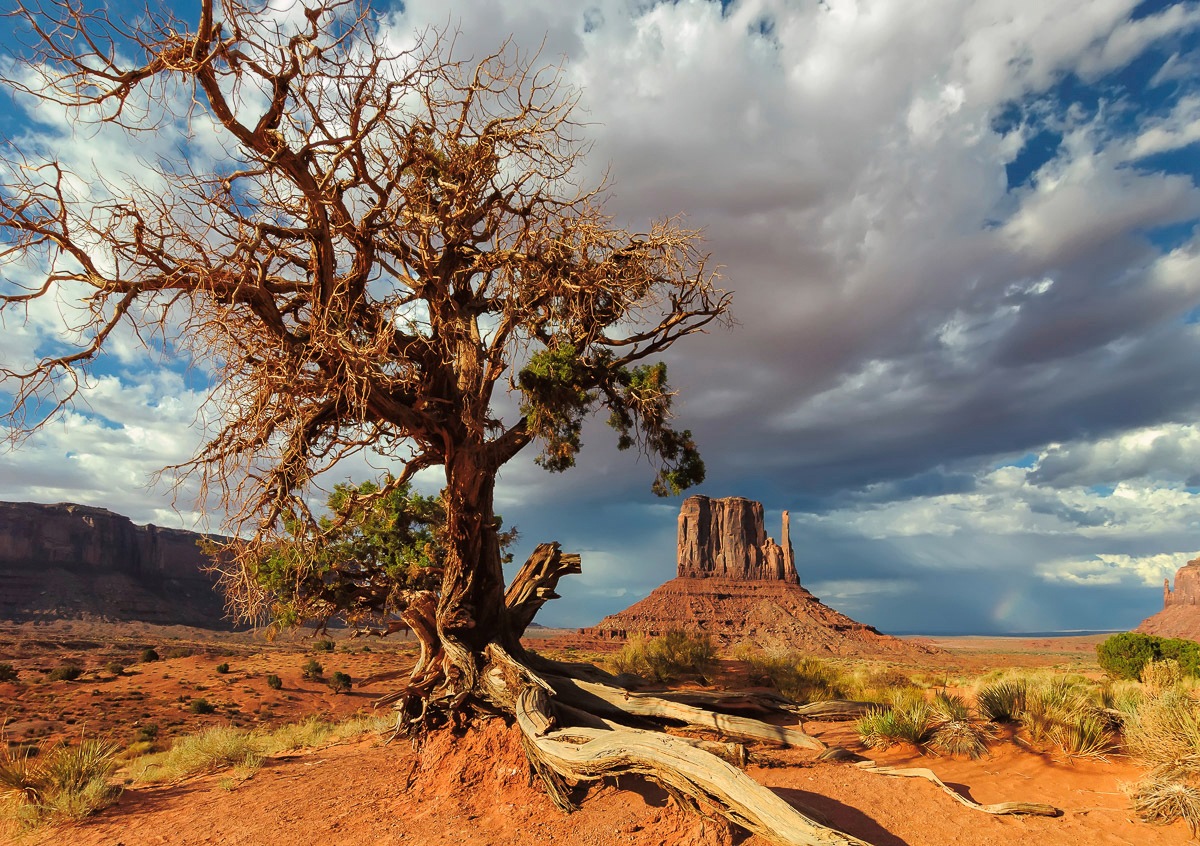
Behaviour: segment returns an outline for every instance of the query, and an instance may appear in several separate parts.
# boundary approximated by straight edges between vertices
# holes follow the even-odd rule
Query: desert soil
[[[465,736],[437,735],[422,747],[372,738],[275,757],[244,781],[219,772],[164,786],[128,786],[116,805],[81,823],[12,841],[31,845],[128,846],[215,844],[266,846],[316,843],[496,846],[503,844],[741,844],[763,846],[766,842],[677,808],[659,788],[631,777],[592,787],[582,797],[582,810],[570,815],[559,812],[529,776],[514,730],[495,719]],[[128,743],[145,724],[158,726],[160,741],[210,725],[273,726],[315,714],[335,718],[366,708],[395,682],[379,679],[337,696],[319,682],[302,679],[301,664],[314,656],[330,673],[344,671],[359,681],[411,662],[412,643],[353,641],[341,640],[333,653],[313,653],[311,640],[267,641],[249,634],[215,636],[189,629],[63,622],[0,626],[0,660],[14,665],[21,675],[16,683],[0,683],[0,715],[10,742],[101,732]],[[930,768],[955,789],[978,802],[1031,801],[1051,803],[1064,811],[1059,818],[995,817],[961,806],[929,782],[871,774],[845,764],[818,763],[812,752],[755,745],[749,774],[816,818],[878,846],[962,846],[1153,844],[1172,846],[1192,842],[1184,824],[1153,828],[1135,819],[1120,788],[1143,771],[1118,755],[1106,761],[1072,761],[999,741],[981,761],[922,756],[909,748],[868,753],[881,764]],[[937,639],[943,653],[906,672],[943,675],[952,687],[957,675],[1011,666],[1050,667],[1095,673],[1095,637],[1042,639]],[[608,647],[564,635],[540,640],[532,646],[557,657],[589,657]],[[807,722],[804,729],[829,743],[857,747],[847,724]],[[42,672],[68,661],[79,663],[86,671],[77,681],[45,682]],[[192,715],[186,703],[201,696],[217,707],[213,715]],[[164,660],[140,665],[135,659],[144,646],[155,647]],[[280,675],[284,688],[274,692],[264,682],[267,673]],[[113,661],[129,666],[117,677],[102,668]],[[217,663],[229,663],[229,673],[216,673]]]

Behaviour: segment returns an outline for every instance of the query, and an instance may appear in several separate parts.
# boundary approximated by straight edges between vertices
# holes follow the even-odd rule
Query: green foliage
[[[352,679],[348,674],[338,671],[334,671],[327,683],[334,693],[345,693],[350,691],[352,686]]]
[[[629,673],[658,682],[670,681],[685,675],[707,676],[713,669],[716,659],[716,651],[710,637],[704,634],[695,635],[678,629],[654,638],[647,638],[641,635],[634,635],[610,661],[613,670],[618,673]]]
[[[105,664],[105,671],[114,676],[121,676],[125,671],[124,665],[119,662],[113,661]]]
[[[229,663],[222,663],[216,665],[215,669],[218,674],[225,674],[229,673],[230,669]]]
[[[188,704],[188,709],[190,713],[198,715],[205,715],[215,713],[216,707],[203,697],[190,700]]]
[[[934,727],[934,712],[930,705],[919,692],[900,692],[895,695],[891,704],[876,708],[858,721],[855,726],[864,745],[870,748],[886,748],[897,743],[908,743],[921,748],[931,739]]]
[[[142,663],[147,663],[159,661],[160,657],[157,651],[152,648],[148,647],[143,649],[139,655],[139,661]]]
[[[51,670],[47,675],[48,680],[52,681],[73,680],[77,679],[81,676],[83,671],[81,667],[71,663],[67,663]]]
[[[333,652],[335,645],[332,640],[324,639],[322,640],[318,640],[313,643],[312,648],[314,652]]]
[[[848,697],[847,682],[837,668],[818,659],[801,655],[794,652],[776,652],[764,654],[751,654],[748,658],[752,679],[760,683],[768,684],[793,701],[803,703]]]
[[[18,672],[11,663],[4,662],[0,662],[0,682],[16,681],[18,677]]]
[[[393,486],[388,478],[382,487],[373,482],[337,485],[327,500],[328,514],[313,525],[296,520],[285,521],[286,536],[255,561],[251,569],[256,583],[272,598],[271,617],[276,628],[288,628],[315,621],[321,627],[338,615],[351,622],[389,619],[401,609],[397,603],[403,590],[437,588],[439,569],[446,556],[441,538],[446,516],[442,499],[413,493],[408,485]],[[498,516],[496,527],[502,552],[516,539],[516,530],[501,531]],[[333,651],[333,642],[322,638],[312,644],[315,651]]]
[[[976,704],[980,714],[984,719],[996,723],[1007,723],[1016,722],[1024,709],[1028,688],[1027,683],[1023,680],[1002,680],[987,685],[979,690],[976,696]]]
[[[311,680],[319,680],[323,675],[324,669],[321,663],[314,659],[310,659],[302,666],[303,678]]]
[[[268,674],[266,677],[266,682],[268,687],[273,690],[278,690],[282,689],[282,680],[277,674]]]
[[[668,386],[666,365],[662,362],[629,368],[614,365],[611,351],[598,352],[585,359],[573,345],[563,343],[536,353],[517,377],[522,396],[521,410],[530,432],[541,441],[542,450],[535,462],[554,473],[573,467],[581,445],[582,421],[600,405],[609,409],[608,425],[618,433],[618,449],[625,450],[639,445],[642,452],[660,462],[651,490],[658,496],[672,496],[705,480],[705,468],[689,430],[676,431],[669,425],[673,395]]]
[[[1103,670],[1113,678],[1138,680],[1145,665],[1153,661],[1172,660],[1177,661],[1184,676],[1200,677],[1200,643],[1190,640],[1166,638],[1132,632],[1114,635],[1097,645],[1098,662]]]

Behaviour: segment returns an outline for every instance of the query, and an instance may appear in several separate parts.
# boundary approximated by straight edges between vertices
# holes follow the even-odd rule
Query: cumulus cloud
[[[488,55],[503,36],[555,63],[580,94],[581,133],[591,148],[584,176],[614,183],[607,210],[635,230],[653,217],[683,213],[705,236],[734,299],[739,328],[687,339],[668,355],[682,422],[694,430],[710,469],[703,493],[747,495],[791,510],[805,576],[866,621],[897,628],[987,626],[1037,628],[1132,625],[1159,600],[1135,591],[1194,545],[1196,495],[1190,487],[1200,439],[1193,427],[1200,391],[1192,372],[1200,350],[1193,314],[1200,306],[1200,194],[1193,169],[1162,162],[1197,143],[1200,95],[1195,73],[1200,6],[1178,2],[1144,15],[1135,0],[924,0],[915,3],[758,0],[664,3],[461,0],[451,10],[432,0],[409,0],[383,20],[399,46],[424,26],[451,26],[460,57]],[[586,551],[585,576],[546,609],[547,621],[592,622],[672,574],[675,501],[657,503],[645,493],[650,472],[590,426],[580,467],[569,475],[549,477],[524,456],[503,471],[496,502],[525,531],[518,555],[543,539]],[[99,372],[82,416],[68,418],[78,449],[50,430],[14,455],[23,476],[6,478],[2,496],[106,497],[144,515],[161,508],[162,491],[128,494],[159,459],[190,454],[199,438],[189,419],[200,402],[194,384],[156,378],[131,337],[116,368]],[[63,146],[65,156],[131,156],[105,137],[78,138],[52,113],[22,136]],[[48,342],[56,317],[48,311],[0,336],[5,361]],[[132,157],[170,156],[175,149],[166,132]],[[203,132],[193,155],[219,158],[222,144]]]

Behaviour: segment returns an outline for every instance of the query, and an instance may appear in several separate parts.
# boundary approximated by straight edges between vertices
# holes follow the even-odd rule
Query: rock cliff
[[[762,504],[738,497],[717,499],[693,495],[683,502],[678,522],[677,577],[658,588],[641,601],[580,633],[608,639],[623,639],[634,633],[656,636],[675,629],[707,634],[724,647],[743,643],[769,649],[785,649],[852,657],[917,657],[940,651],[933,647],[885,635],[826,606],[799,584],[791,542],[788,512],[784,511],[780,544],[765,535]]]
[[[196,533],[153,526],[137,526],[125,517],[102,508],[65,503],[53,505],[0,502],[0,617],[8,619],[90,618],[229,628],[213,577],[203,571],[209,561],[196,544],[203,537]]]
[[[763,507],[761,503],[738,497],[714,499],[704,496],[692,496],[683,501],[678,520],[677,575],[681,578],[721,578],[741,580],[783,581],[794,584],[799,584],[790,537],[789,514],[783,511],[781,543],[765,535]]]
[[[1164,581],[1164,594],[1163,610],[1143,621],[1136,631],[1165,637],[1194,639],[1200,641],[1200,557],[1190,561],[1177,571],[1173,591],[1169,579]]]

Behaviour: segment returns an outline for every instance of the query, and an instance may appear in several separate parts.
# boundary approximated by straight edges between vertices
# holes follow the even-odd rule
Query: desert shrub
[[[1200,773],[1200,706],[1182,691],[1168,690],[1157,696],[1147,696],[1130,716],[1125,720],[1124,731],[1125,746],[1130,753],[1151,767]]]
[[[933,735],[934,713],[929,703],[920,694],[901,691],[894,696],[891,704],[878,707],[859,720],[856,727],[861,740],[868,748],[884,748],[902,742],[923,748]]]
[[[929,745],[936,750],[953,755],[964,755],[974,760],[987,753],[988,732],[972,721],[969,707],[960,696],[939,692],[935,696],[931,708]]]
[[[108,673],[114,676],[121,676],[125,671],[125,666],[119,662],[113,661],[106,664],[104,669]]]
[[[0,682],[16,681],[18,677],[18,673],[12,664],[4,662],[0,662]]]
[[[1024,679],[994,681],[980,689],[976,695],[976,706],[981,716],[986,720],[997,723],[1009,723],[1018,721],[1020,713],[1024,710],[1028,686]]]
[[[315,641],[312,645],[313,652],[333,652],[335,645],[332,640],[324,639]]]
[[[159,732],[159,728],[157,724],[152,723],[138,727],[134,734],[134,743],[141,743],[152,742],[157,739]]]
[[[761,683],[770,685],[782,694],[796,702],[805,703],[846,697],[847,681],[837,668],[818,659],[800,655],[794,652],[753,653],[747,657],[752,678]]]
[[[616,673],[630,673],[659,682],[670,681],[684,675],[695,675],[706,677],[715,665],[716,651],[710,637],[704,634],[695,635],[677,629],[654,639],[635,634],[609,662]]]
[[[329,687],[336,693],[344,693],[350,691],[352,686],[352,680],[350,676],[343,672],[337,671],[332,674],[328,682]]]
[[[318,680],[322,678],[324,670],[323,666],[315,659],[310,659],[302,666],[303,678],[311,680]]]
[[[1127,789],[1134,810],[1143,821],[1155,824],[1169,824],[1181,819],[1187,822],[1194,839],[1200,829],[1200,791],[1169,773],[1156,771]]]
[[[226,674],[230,671],[230,667],[228,663],[223,663],[217,664],[215,669],[218,674]]]
[[[277,674],[268,674],[266,677],[266,682],[268,687],[273,690],[280,690],[282,687],[282,680]]]
[[[189,701],[188,706],[189,713],[200,715],[212,714],[216,710],[215,706],[202,696]]]
[[[142,663],[149,663],[159,661],[160,657],[157,651],[153,648],[147,647],[142,650],[139,655],[139,661]]]
[[[5,744],[0,745],[0,795],[6,796],[13,821],[21,828],[31,828],[46,823],[81,818],[111,803],[119,792],[108,785],[108,778],[115,769],[118,746],[107,739],[83,738],[77,746],[63,745],[32,747],[12,750]]]
[[[1174,659],[1159,659],[1149,661],[1143,666],[1140,676],[1142,682],[1150,693],[1158,693],[1178,685],[1183,681],[1183,672],[1180,663]]]
[[[68,663],[55,668],[49,672],[47,677],[50,681],[73,680],[77,679],[81,676],[83,671],[81,667],[72,663]]]
[[[372,650],[369,645],[363,645],[361,649],[361,652],[366,653],[370,653],[373,651]]]
[[[1188,640],[1167,638],[1131,632],[1114,635],[1097,645],[1097,658],[1102,669],[1113,678],[1138,680],[1146,663],[1167,659],[1178,661],[1183,675],[1200,676],[1200,643]]]
[[[163,649],[163,656],[168,659],[174,659],[190,657],[195,653],[192,648],[181,646],[174,646]]]

